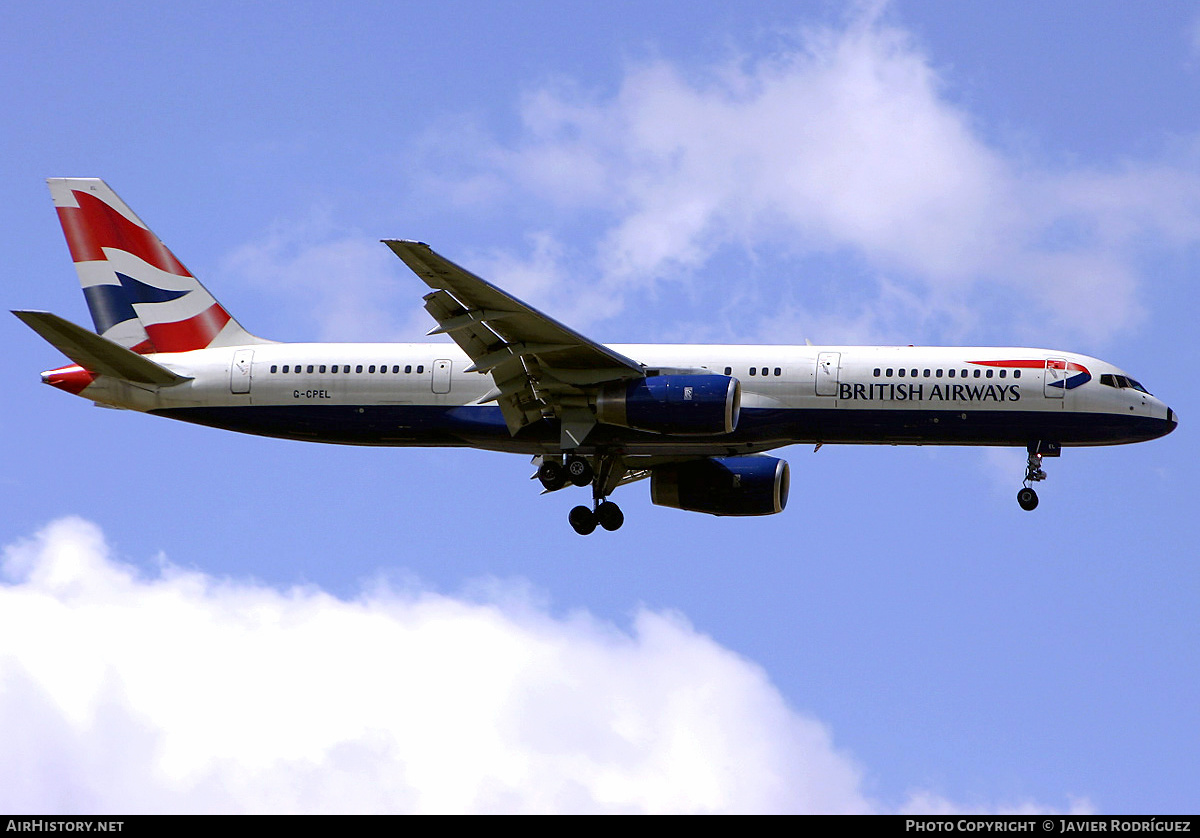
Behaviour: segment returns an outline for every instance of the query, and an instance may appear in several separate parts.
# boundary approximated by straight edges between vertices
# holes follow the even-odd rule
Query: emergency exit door
[[[836,396],[838,392],[838,384],[840,365],[840,353],[834,352],[823,352],[818,354],[816,369],[816,396]]]
[[[1047,359],[1045,366],[1044,389],[1045,398],[1063,399],[1066,388],[1067,368],[1067,363],[1065,359]]]
[[[452,362],[450,360],[440,359],[434,361],[432,375],[432,391],[436,394],[446,394],[450,392],[451,388]]]
[[[253,350],[244,349],[235,351],[230,374],[230,386],[232,394],[245,394],[250,392]]]

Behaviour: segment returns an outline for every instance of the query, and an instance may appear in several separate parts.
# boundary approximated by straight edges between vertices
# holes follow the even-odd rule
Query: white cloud
[[[525,252],[519,253],[503,249],[494,249],[478,254],[469,254],[462,260],[471,272],[481,275],[511,294],[525,301],[548,301],[551,307],[544,309],[548,315],[571,326],[595,322],[619,313],[621,306],[608,289],[572,278],[568,266],[574,257],[552,232],[543,230],[527,235]]]
[[[0,806],[10,812],[305,812],[636,811],[654,812],[879,811],[862,790],[862,769],[834,746],[827,727],[788,708],[762,670],[698,633],[680,616],[640,610],[629,633],[582,614],[556,619],[517,592],[486,603],[378,585],[351,602],[310,587],[278,591],[250,581],[221,580],[164,563],[152,578],[113,558],[96,525],[66,518],[5,551],[0,606]],[[937,795],[915,791],[904,809],[963,811]],[[1000,808],[1043,810],[1029,803]]]
[[[631,294],[666,279],[682,280],[710,264],[722,246],[784,260],[848,251],[879,276],[899,275],[921,296],[931,323],[946,324],[951,333],[973,328],[971,309],[984,305],[1001,312],[1021,338],[1048,332],[1096,340],[1140,322],[1138,257],[1145,246],[1188,246],[1200,240],[1200,177],[1194,164],[1129,163],[1112,171],[1081,167],[1058,171],[1032,164],[986,140],[974,115],[950,100],[942,75],[904,29],[887,23],[876,4],[840,28],[809,28],[773,54],[737,58],[699,70],[660,60],[630,67],[613,95],[593,95],[566,81],[529,93],[521,104],[524,135],[509,145],[488,144],[476,157],[485,171],[461,178],[464,183],[487,176],[492,200],[498,200],[497,178],[547,204],[547,214],[585,211],[603,219],[592,240],[591,290],[608,296],[608,306],[583,312],[606,317]],[[886,323],[888,301],[883,288],[878,295],[837,302],[853,311],[809,311],[815,319]],[[563,287],[556,301],[570,302],[571,287]]]
[[[324,341],[421,340],[433,322],[420,307],[420,281],[404,282],[406,270],[386,246],[356,230],[339,228],[324,210],[315,209],[309,218],[278,223],[260,239],[242,245],[224,261],[224,269],[243,278],[245,282],[270,292],[272,300],[297,319],[311,321],[316,328],[315,339]],[[262,337],[279,339],[286,336],[266,334]]]

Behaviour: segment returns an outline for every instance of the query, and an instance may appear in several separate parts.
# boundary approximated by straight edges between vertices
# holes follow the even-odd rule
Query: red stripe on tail
[[[106,247],[125,251],[160,269],[178,276],[192,276],[170,251],[151,231],[139,226],[98,198],[86,192],[71,190],[79,207],[58,207],[57,210],[74,262],[101,261],[107,258],[102,249]]]
[[[142,323],[157,352],[180,352],[206,348],[231,318],[219,304],[215,304],[200,314],[186,320],[169,323],[153,324]]]

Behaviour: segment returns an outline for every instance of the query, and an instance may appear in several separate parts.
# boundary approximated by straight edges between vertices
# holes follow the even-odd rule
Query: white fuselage
[[[1025,445],[1044,439],[1064,446],[1116,444],[1158,437],[1174,426],[1174,415],[1165,404],[1142,389],[1102,384],[1102,380],[1129,381],[1122,371],[1099,359],[1068,352],[1010,347],[755,346],[747,345],[624,345],[611,348],[665,374],[680,370],[730,375],[742,383],[741,422],[731,435],[685,438],[603,427],[593,443],[619,446],[629,454],[761,451],[797,442]],[[464,371],[471,361],[450,343],[279,343],[150,355],[151,359],[191,381],[159,389],[100,377],[81,394],[99,402],[257,434],[340,443],[386,445],[459,445],[535,453],[557,452],[558,432],[509,434],[494,404],[484,400],[495,389],[490,375]]]

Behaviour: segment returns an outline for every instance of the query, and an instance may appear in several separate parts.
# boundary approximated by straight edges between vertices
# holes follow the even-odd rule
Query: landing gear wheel
[[[598,506],[595,513],[595,517],[601,527],[608,531],[615,531],[623,525],[624,521],[624,517],[623,513],[615,503],[605,501]]]
[[[559,462],[552,460],[545,460],[538,469],[537,477],[547,491],[554,491],[563,487],[567,482],[567,476],[564,468]]]
[[[574,485],[582,487],[589,485],[592,481],[594,476],[594,472],[591,466],[586,460],[581,457],[572,456],[567,459],[566,466],[566,471],[569,479]]]
[[[1035,491],[1031,488],[1027,487],[1023,487],[1017,494],[1017,499],[1018,503],[1023,510],[1031,511],[1037,507],[1039,500]]]
[[[573,529],[580,535],[589,535],[596,529],[597,523],[597,517],[588,507],[580,505],[573,508],[569,514],[569,521]]]

